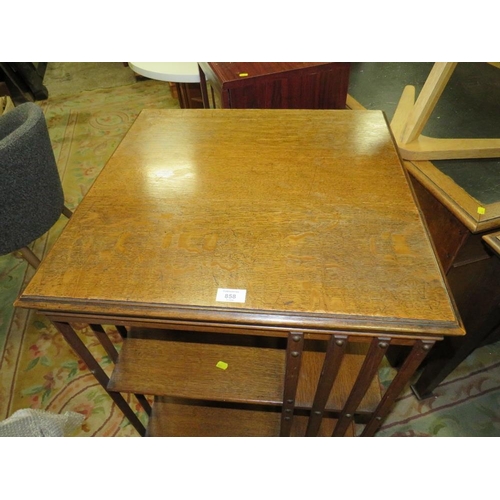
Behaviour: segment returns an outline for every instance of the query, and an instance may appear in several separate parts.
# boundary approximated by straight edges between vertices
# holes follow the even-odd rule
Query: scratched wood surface
[[[378,331],[443,334],[464,334],[381,112],[373,111],[312,110],[144,110],[107,164],[16,305],[45,310],[224,322]],[[218,288],[246,289],[245,303],[217,302]]]

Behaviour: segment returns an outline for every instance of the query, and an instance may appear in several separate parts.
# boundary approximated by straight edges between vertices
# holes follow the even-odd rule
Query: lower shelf
[[[231,408],[214,405],[200,405],[192,403],[179,403],[165,397],[157,397],[154,402],[152,415],[149,422],[147,436],[153,437],[279,437],[281,412],[277,411],[268,411],[243,408]],[[307,424],[307,416],[295,415],[293,423],[291,436],[304,436]],[[332,418],[323,418],[318,437],[330,437],[337,420]],[[354,427],[352,424],[347,431],[345,436],[354,436]]]
[[[282,405],[285,364],[285,351],[281,349],[259,348],[186,342],[134,339],[125,340],[116,366],[107,388],[112,391],[189,399],[237,403],[265,404],[273,406]],[[327,402],[326,410],[340,413],[347,400],[365,357],[364,344],[352,344],[342,362],[338,375]],[[311,409],[324,359],[324,352],[304,351],[295,404],[296,409]],[[356,413],[369,413],[375,410],[381,397],[378,381],[375,376]],[[219,360],[229,363],[225,371],[216,367]]]
[[[326,356],[327,341],[305,340],[299,364],[295,367],[296,387],[285,388],[285,380],[291,380],[293,362],[287,366],[287,348],[271,338],[269,342],[246,335],[243,344],[227,334],[215,334],[214,339],[204,334],[201,339],[189,332],[176,332],[169,338],[161,331],[130,335],[123,343],[117,363],[108,384],[108,391],[156,396],[148,432],[150,436],[254,436],[305,435],[311,409],[315,408],[308,435],[331,436],[338,418],[345,414],[335,431],[335,435],[354,435],[350,428],[353,417],[359,422],[373,414],[381,400],[381,391],[374,369],[365,369],[369,346],[377,347],[377,343],[349,342],[343,348],[342,356],[337,358],[338,372],[332,387],[328,383],[318,384]],[[296,357],[290,348],[289,359]],[[290,336],[286,342],[297,341]],[[281,411],[287,416],[282,420]],[[318,408],[324,408],[323,416]]]

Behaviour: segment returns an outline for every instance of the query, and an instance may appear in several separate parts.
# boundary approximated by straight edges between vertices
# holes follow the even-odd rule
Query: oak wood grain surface
[[[109,391],[132,392],[193,399],[205,399],[210,393],[210,400],[258,404],[281,405],[283,401],[285,362],[285,351],[276,349],[152,340],[126,339],[120,354],[120,363],[116,366],[108,386]],[[350,346],[349,353],[342,361],[338,377],[326,405],[328,411],[339,411],[344,407],[365,357],[365,345]],[[302,362],[304,367],[300,371],[295,408],[311,408],[324,358],[324,352],[305,351]],[[366,413],[374,411],[380,400],[380,388],[375,377],[357,411]],[[219,359],[227,363],[227,368],[220,370],[217,366]]]
[[[279,435],[280,421],[280,413],[251,409],[222,408],[215,406],[205,406],[175,402],[163,397],[157,397],[153,406],[153,414],[148,426],[148,435],[152,437],[184,436],[199,437],[213,436],[238,437],[273,437]],[[298,415],[294,417],[291,436],[304,436],[307,423],[307,417]],[[337,421],[333,419],[324,417],[317,436],[324,437],[330,436]],[[354,436],[354,424],[350,424],[345,436]]]
[[[186,320],[312,328],[456,335],[464,333],[400,163],[383,114],[377,111],[308,110],[144,110],[130,129],[16,304],[42,310]],[[217,302],[218,288],[246,289],[245,303]]]

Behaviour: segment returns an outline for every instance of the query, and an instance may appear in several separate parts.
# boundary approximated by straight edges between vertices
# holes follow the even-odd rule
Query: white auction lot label
[[[245,303],[246,297],[246,289],[232,289],[218,288],[216,296],[216,301],[221,302],[226,302]]]

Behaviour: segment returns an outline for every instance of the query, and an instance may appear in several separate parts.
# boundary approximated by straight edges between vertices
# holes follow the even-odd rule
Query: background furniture
[[[140,433],[144,429],[120,393],[131,392],[156,396],[149,424],[149,435],[353,435],[355,421],[364,424],[363,435],[373,435],[398,395],[435,342],[448,335],[464,334],[412,195],[382,113],[322,110],[222,110],[209,114],[204,110],[143,110],[124,138],[15,305],[40,310],[53,322]],[[128,325],[131,331],[118,354],[103,332],[99,339],[116,365],[111,380],[68,323],[75,322]],[[381,389],[376,374],[390,345],[411,346],[411,351],[394,378]]]
[[[430,163],[431,162],[405,162],[416,196],[429,228],[435,247],[466,329],[467,335],[460,339],[445,339],[428,358],[418,381],[412,386],[418,398],[430,397],[434,389],[477,347],[500,340],[500,291],[498,285],[500,281],[500,264],[499,260],[484,241],[487,236],[498,231],[500,220],[497,214],[500,207],[500,199],[494,203],[485,203],[487,196],[480,196],[484,201],[476,199]],[[464,186],[473,192],[481,173],[480,169],[461,179]],[[495,170],[487,171],[492,185],[498,182]],[[464,182],[468,178],[469,184]]]
[[[498,175],[500,158],[473,158],[469,157],[427,161],[415,159],[403,162],[429,229],[437,254],[445,273],[467,332],[465,337],[445,340],[437,345],[426,359],[419,378],[412,387],[419,399],[433,396],[433,390],[477,347],[500,340],[499,319],[500,290],[497,285],[499,276],[498,261],[481,238],[500,229],[500,179]],[[425,126],[422,131],[427,137],[446,142],[448,137],[496,137],[500,124],[500,73],[496,67],[486,63],[459,63],[449,75],[445,86],[441,77],[440,99],[430,99],[431,93],[424,90],[436,65],[432,63],[354,63],[351,70],[349,95],[370,109],[382,109],[386,113],[397,138],[402,129],[401,101],[398,105],[402,90],[410,83],[427,96],[425,102],[436,107],[431,114],[429,106],[421,107],[418,115],[425,117]],[[395,366],[398,362],[397,349],[390,348],[388,357]]]
[[[0,82],[4,82],[8,86],[10,94],[15,104],[19,104],[30,101],[39,100],[43,100],[48,98],[48,91],[43,82],[44,75],[47,67],[47,63],[40,63],[20,62],[14,63],[0,62]]]
[[[439,160],[469,158],[491,158],[500,156],[500,139],[466,139],[430,138],[420,134],[458,63],[435,63],[415,104],[411,107],[416,90],[411,86],[406,86],[391,123],[401,155],[414,161],[404,163],[410,174],[417,198],[427,221],[435,246],[466,328],[467,336],[458,340],[445,339],[426,361],[426,365],[413,389],[418,398],[432,397],[432,392],[466,357],[478,347],[500,340],[500,293],[497,285],[500,279],[500,264],[491,249],[484,243],[500,224],[500,196],[494,196],[494,186],[498,186],[498,174],[486,164],[466,167],[444,163],[441,171]],[[421,160],[432,159],[434,163]]]
[[[198,70],[197,63],[183,62],[132,62],[128,64],[131,69],[138,74],[152,79],[174,83],[181,108],[196,108],[203,107],[201,96],[200,83],[200,78]]]
[[[456,67],[457,63],[435,63],[415,103],[415,87],[410,85],[405,87],[394,116],[391,125],[402,158],[409,160],[437,160],[463,158],[487,158],[500,157],[500,137],[490,139],[440,138],[431,138],[421,134],[444,89]]]
[[[497,255],[500,255],[500,232],[496,232],[483,236],[483,239]]]
[[[349,63],[309,63],[233,62],[229,63],[219,62],[199,63],[202,94],[205,108],[261,108],[320,109],[345,109],[346,99],[349,78]]]
[[[0,255],[19,250],[28,262],[36,268],[39,264],[39,258],[28,248],[29,244],[41,236],[52,227],[62,214],[69,218],[73,214],[64,204],[64,195],[44,116],[40,107],[34,103],[26,102],[0,116]]]

